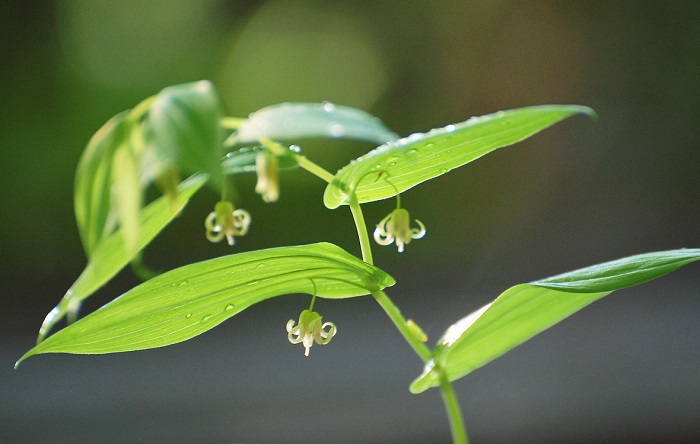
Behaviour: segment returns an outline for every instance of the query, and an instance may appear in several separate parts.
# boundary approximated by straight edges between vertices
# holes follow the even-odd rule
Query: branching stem
[[[404,338],[425,364],[432,359],[432,353],[412,328],[398,308],[382,290],[378,290],[371,293],[375,299],[389,317]],[[460,407],[452,386],[443,370],[439,368],[440,380],[440,389],[450,424],[454,444],[467,444],[468,441]],[[260,142],[275,155],[292,155],[300,167],[308,171],[328,183],[332,183],[334,177],[331,173],[309,160],[304,156],[291,152],[279,143],[263,137]],[[366,263],[373,264],[373,259],[369,235],[360,204],[354,191],[350,198],[349,204],[356,228],[361,249],[362,258]],[[397,194],[397,208],[400,208],[400,196]]]

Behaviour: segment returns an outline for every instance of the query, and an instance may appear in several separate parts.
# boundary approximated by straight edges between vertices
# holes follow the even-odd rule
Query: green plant
[[[580,309],[618,289],[649,281],[700,259],[700,249],[683,249],[638,255],[511,287],[489,304],[451,325],[432,349],[425,345],[428,337],[414,321],[405,319],[384,290],[396,281],[373,263],[371,243],[361,204],[396,197],[396,208],[377,224],[372,236],[379,245],[395,244],[399,252],[426,234],[426,227],[401,206],[400,193],[502,147],[509,146],[575,114],[595,115],[589,107],[553,105],[529,107],[491,114],[401,139],[374,117],[360,110],[329,104],[283,104],[265,108],[244,119],[225,117],[216,91],[208,81],[172,86],[111,119],[92,137],[78,165],[75,189],[75,213],[88,265],[43,323],[36,344],[17,363],[35,354],[59,352],[89,354],[123,352],[164,346],[193,338],[260,301],[285,294],[304,293],[311,296],[309,307],[286,326],[290,342],[303,344],[307,356],[313,343],[328,344],[338,329],[314,310],[316,298],[336,299],[372,295],[424,364],[424,371],[409,387],[416,394],[437,386],[442,392],[455,443],[468,440],[451,382],[470,373]],[[267,203],[278,200],[278,174],[283,169],[302,168],[328,183],[322,200],[329,210],[348,205],[354,218],[362,254],[361,259],[330,243],[283,247],[235,254],[187,265],[153,277],[140,263],[140,253],[173,219],[205,184],[221,194],[221,199],[204,221],[207,239],[234,245],[236,237],[245,236],[252,219],[247,211],[233,205],[231,175],[257,173],[257,191]],[[280,143],[305,138],[345,138],[373,142],[381,145],[332,174],[301,154],[297,146]],[[131,262],[147,280],[81,320],[75,321],[81,303]],[[143,206],[145,192],[154,183],[164,195]],[[66,316],[71,324],[49,337],[50,330]]]

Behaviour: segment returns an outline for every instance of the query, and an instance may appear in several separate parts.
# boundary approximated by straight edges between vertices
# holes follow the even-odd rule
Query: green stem
[[[292,156],[296,161],[300,167],[308,171],[328,183],[331,183],[334,178],[334,175],[308,159],[304,156],[292,152],[288,149],[277,142],[267,138],[261,138],[260,142],[275,155],[282,156]]]
[[[440,389],[447,413],[450,425],[452,435],[453,443],[458,444],[468,444],[468,439],[459,403],[453,389],[453,387],[442,368],[439,369],[440,379]]]
[[[376,290],[371,293],[405,339],[425,364],[432,359],[432,354],[422,341],[425,335],[415,324],[411,325],[404,317],[398,308],[382,290]],[[441,386],[440,386],[451,428],[454,444],[467,444],[468,442],[460,407],[451,384],[443,370],[440,369]],[[328,183],[332,183],[334,176],[326,170],[309,160],[304,156],[293,153],[280,144],[264,137],[260,142],[273,153],[278,156],[285,155],[292,155],[300,167],[315,175]],[[361,248],[363,261],[373,265],[373,260],[370,239],[360,204],[355,193],[352,193],[349,204],[356,227]],[[397,193],[397,208],[400,208],[400,197]]]
[[[352,193],[349,206],[351,210],[356,227],[360,243],[363,261],[370,264],[373,264],[373,259],[369,237],[362,210],[355,193]]]
[[[237,130],[242,122],[246,120],[247,119],[242,118],[230,117],[224,117],[219,120],[220,125],[224,128],[233,130]]]
[[[432,357],[431,351],[421,342],[413,330],[409,327],[408,322],[401,313],[398,308],[382,290],[378,290],[371,293],[373,296],[395,325],[404,338],[424,362],[428,362]]]

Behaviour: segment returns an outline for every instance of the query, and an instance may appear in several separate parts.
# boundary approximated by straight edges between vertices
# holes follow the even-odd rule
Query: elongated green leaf
[[[256,157],[264,148],[258,146],[254,147],[244,147],[239,150],[228,153],[222,163],[222,170],[224,174],[229,175],[244,173],[256,173]],[[279,166],[280,170],[292,169],[298,167],[297,161],[291,156],[279,156]]]
[[[223,114],[218,94],[212,84],[206,80],[164,88],[157,96],[151,106],[144,124],[144,131],[149,148],[155,151],[157,160],[166,168],[176,166],[188,173],[207,172],[215,182],[221,178],[220,163],[222,156],[224,131],[218,124]]]
[[[142,190],[139,182],[138,161],[135,154],[128,145],[122,145],[115,153],[112,168],[114,206],[117,212],[121,231],[127,251],[131,254],[137,253],[140,227],[139,222],[139,213],[142,203]]]
[[[266,107],[254,113],[247,119],[243,121],[234,137],[238,144],[255,143],[264,138],[279,140],[292,140],[308,138],[342,138],[367,141],[379,144],[397,139],[398,135],[389,130],[378,118],[358,109],[334,104],[327,103],[285,103]]]
[[[324,204],[331,209],[348,203],[354,190],[360,203],[369,202],[388,198],[472,161],[498,148],[508,146],[527,138],[568,117],[578,113],[593,115],[594,111],[587,107],[571,105],[548,105],[516,109],[472,118],[464,122],[432,130],[426,133],[417,133],[402,139],[380,146],[341,169],[326,189],[324,195]]]
[[[283,247],[231,255],[188,265],[160,275],[138,286],[91,314],[49,337],[25,354],[19,362],[34,354],[58,352],[89,354],[111,353],[160,347],[183,341],[203,333],[255,303],[276,296],[293,293],[306,293],[326,298],[344,298],[362,295],[394,284],[393,278],[377,268],[364,262],[332,244],[320,243],[306,246]]]
[[[439,369],[445,371],[450,381],[458,379],[493,360],[584,307],[616,290],[640,284],[660,277],[690,263],[700,260],[700,249],[682,249],[638,255],[601,264],[549,278],[512,287],[499,296],[494,302],[464,318],[450,327],[439,341],[433,352],[433,359],[426,364],[423,374],[411,384],[411,391],[416,394],[439,385]]]
[[[90,140],[80,159],[76,173],[74,195],[74,209],[79,232],[86,255],[90,257],[95,247],[109,232],[107,221],[111,210],[111,203],[110,188],[114,153],[127,137],[125,118],[128,112],[123,112],[110,119]]]
[[[138,252],[151,242],[159,232],[163,230],[184,207],[192,196],[208,180],[206,175],[200,174],[191,177],[180,185],[178,194],[174,201],[168,196],[164,196],[156,200],[141,210],[139,235],[136,250],[132,250],[126,247],[121,230],[117,230],[98,244],[88,262],[87,266],[56,307],[50,311],[43,322],[39,332],[38,342],[42,341],[54,325],[62,319],[67,313],[77,311],[81,302],[91,295],[106,283],[132,260]]]

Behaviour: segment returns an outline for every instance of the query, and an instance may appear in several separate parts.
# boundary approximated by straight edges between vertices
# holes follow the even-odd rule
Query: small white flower
[[[264,151],[257,154],[256,159],[256,166],[257,180],[255,192],[261,195],[263,200],[268,203],[277,201],[279,197],[279,162],[277,157],[268,151]]]
[[[409,214],[407,210],[401,208],[397,208],[379,222],[374,232],[374,238],[377,243],[384,246],[389,245],[395,241],[399,252],[403,252],[404,246],[409,244],[411,240],[422,238],[426,233],[425,226],[417,219],[414,221],[418,224],[418,228],[411,228]]]
[[[248,231],[252,219],[249,213],[243,209],[235,209],[232,203],[224,201],[220,201],[215,206],[215,210],[210,213],[205,220],[206,236],[210,242],[219,242],[225,237],[229,245],[234,246],[236,237],[244,236]]]
[[[286,330],[288,333],[288,339],[290,343],[295,344],[302,343],[305,348],[305,356],[309,356],[309,351],[314,342],[323,345],[328,344],[337,331],[336,326],[331,322],[322,323],[322,317],[317,313],[310,310],[304,310],[299,317],[298,325],[295,326],[295,320],[289,320],[286,326]]]

